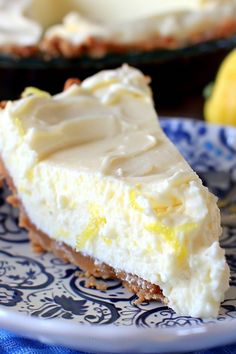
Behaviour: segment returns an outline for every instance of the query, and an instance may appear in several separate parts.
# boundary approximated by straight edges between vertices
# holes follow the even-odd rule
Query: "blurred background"
[[[196,13],[201,16],[199,9],[196,5],[198,0],[189,1],[186,9],[186,1],[178,0],[173,1],[169,0],[163,1],[150,0],[148,4],[141,0],[130,0],[127,11],[127,1],[122,0],[118,2],[113,0],[109,1],[103,0],[96,1],[96,6],[94,0],[0,0],[0,100],[16,99],[26,86],[34,86],[52,93],[56,93],[62,90],[64,83],[68,77],[77,77],[82,79],[102,69],[114,68],[125,62],[140,69],[152,78],[152,85],[155,101],[159,115],[164,116],[190,117],[203,119],[203,109],[204,103],[203,90],[210,83],[214,81],[220,65],[226,56],[236,45],[236,36],[232,30],[214,38],[204,36],[195,43],[185,43],[172,48],[161,47],[142,50],[133,49],[116,52],[109,51],[100,57],[92,57],[86,53],[70,58],[59,55],[55,57],[48,56],[38,50],[32,55],[24,57],[1,50],[1,40],[9,29],[1,20],[1,14],[6,14],[12,12],[18,13],[22,18],[26,18],[37,23],[41,27],[42,35],[48,27],[62,22],[63,16],[72,11],[89,17],[89,19],[100,23],[105,19],[110,27],[110,22],[115,21],[119,24],[132,22],[135,15],[135,21],[147,19],[159,21],[164,15],[169,20],[189,12]],[[230,16],[236,20],[236,8],[235,1],[226,0],[226,6],[233,6]],[[211,9],[208,9],[208,22],[211,23]],[[14,33],[14,23],[9,23],[10,31]],[[204,2],[212,6],[212,0]],[[207,23],[201,30],[207,31]],[[215,7],[221,1],[215,0]],[[104,17],[104,9],[106,9],[106,16]],[[212,7],[212,14],[214,14],[214,7]],[[132,5],[135,11],[131,12]]]

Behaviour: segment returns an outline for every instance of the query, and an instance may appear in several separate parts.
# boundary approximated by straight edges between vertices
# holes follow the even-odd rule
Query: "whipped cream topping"
[[[76,157],[82,167],[98,170],[109,175],[120,175],[127,176],[140,175],[142,170],[136,171],[139,160],[145,161],[143,153],[149,151],[148,160],[142,167],[144,175],[150,171],[155,172],[154,159],[154,148],[162,142],[156,136],[155,127],[156,129],[155,115],[152,113],[143,120],[143,114],[152,101],[150,89],[147,85],[148,80],[138,71],[125,65],[120,69],[99,74],[82,82],[80,86],[74,85],[64,92],[53,97],[47,94],[31,95],[13,105],[10,109],[11,115],[21,122],[21,129],[30,147],[36,151],[39,159],[44,159],[57,152],[75,146],[78,150]],[[133,97],[138,99],[133,109],[129,99]],[[98,154],[94,160],[94,148]]]
[[[208,317],[217,315],[220,304],[229,285],[229,269],[225,261],[224,252],[219,246],[220,226],[220,216],[215,197],[203,186],[200,180],[162,131],[158,123],[147,78],[138,70],[125,66],[115,70],[103,71],[77,85],[73,85],[63,93],[53,96],[36,89],[28,89],[20,100],[8,103],[5,109],[0,111],[0,149],[1,157],[13,180],[27,214],[34,225],[52,238],[65,243],[74,249],[118,269],[138,276],[160,286],[170,306],[179,314]]]
[[[159,37],[170,37],[179,41],[187,41],[193,36],[210,33],[216,25],[227,20],[235,19],[236,11],[236,0],[215,0],[204,1],[198,0],[180,1],[150,1],[144,5],[143,1],[133,2],[121,1],[117,2],[113,1],[106,7],[104,1],[100,0],[96,7],[92,6],[91,1],[82,1],[78,3],[77,11],[72,12],[65,17],[62,24],[51,27],[46,33],[46,38],[58,37],[63,38],[75,45],[86,43],[90,38],[94,38],[118,44],[124,44],[139,43],[148,39],[155,39]]]
[[[0,46],[9,46],[13,45],[26,46],[30,46],[38,44],[42,33],[41,26],[34,21],[31,20],[24,15],[24,12],[30,2],[29,0],[21,0],[17,1],[7,0],[0,0]]]
[[[0,10],[3,11],[9,11],[19,13],[21,13],[31,4],[29,3],[33,0],[0,0]]]

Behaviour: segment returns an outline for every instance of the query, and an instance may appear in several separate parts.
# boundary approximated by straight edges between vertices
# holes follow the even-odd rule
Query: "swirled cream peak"
[[[25,140],[36,153],[39,160],[44,159],[57,152],[73,147],[77,149],[76,156],[83,159],[84,168],[88,167],[86,161],[105,174],[126,175],[138,174],[136,170],[125,166],[134,159],[143,158],[146,153],[150,155],[143,173],[147,173],[153,170],[153,162],[151,156],[159,142],[156,130],[156,118],[152,110],[147,111],[152,101],[150,90],[148,86],[149,79],[145,77],[137,70],[124,65],[121,69],[110,71],[104,71],[84,81],[79,85],[74,85],[61,94],[53,96],[34,88],[26,89],[22,99],[9,107],[12,116],[19,123],[20,131]],[[98,153],[98,159],[92,163],[95,149]]]

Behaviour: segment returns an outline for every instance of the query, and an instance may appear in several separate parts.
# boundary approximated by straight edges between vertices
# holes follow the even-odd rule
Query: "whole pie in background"
[[[236,32],[236,0],[151,0],[147,1],[141,0],[108,0],[21,0],[17,1],[11,0],[1,0],[0,5],[0,51],[22,56],[30,56],[38,51],[49,56],[79,57],[82,53],[97,57],[103,56],[109,52],[123,53],[128,51],[147,51],[159,48],[176,48],[213,39],[227,37]]]

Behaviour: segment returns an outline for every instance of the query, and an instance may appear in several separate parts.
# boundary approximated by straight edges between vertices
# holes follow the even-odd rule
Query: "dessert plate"
[[[4,202],[4,190],[2,190],[0,197],[0,326],[24,336],[40,340],[47,343],[55,343],[90,352],[139,353],[190,351],[225,344],[236,340],[236,173],[236,128],[208,125],[202,122],[174,118],[161,121],[162,127],[171,140],[177,145],[181,152],[213,192],[219,196],[224,226],[221,242],[226,251],[228,263],[231,269],[231,286],[221,307],[219,317],[203,319],[184,316],[177,316],[169,307],[157,302],[134,305],[135,296],[124,289],[118,281],[106,281],[107,291],[101,291],[85,288],[85,279],[76,277],[77,268],[59,260],[49,253],[35,254],[31,251],[26,232],[18,227],[16,211]]]

